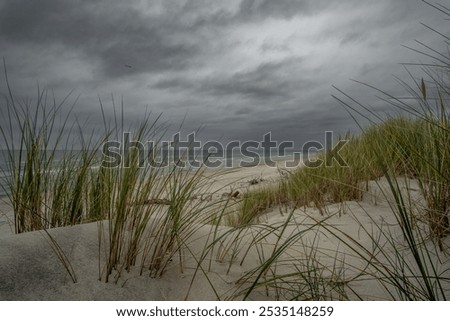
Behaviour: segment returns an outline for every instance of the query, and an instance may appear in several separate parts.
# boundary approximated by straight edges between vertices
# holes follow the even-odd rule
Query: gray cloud
[[[251,114],[254,110],[254,109],[247,107],[243,107],[241,108],[240,108],[233,113],[236,115],[247,115]]]
[[[5,41],[12,44],[23,43],[45,46],[60,45],[65,46],[68,50],[81,51],[91,63],[100,65],[100,71],[106,77],[118,77],[131,74],[184,68],[189,64],[189,59],[199,53],[199,45],[190,43],[183,40],[181,27],[176,24],[170,23],[173,18],[175,22],[178,14],[169,14],[151,19],[143,14],[139,9],[128,6],[122,1],[69,1],[65,2],[54,0],[35,1],[31,0],[19,0],[3,2],[0,12],[0,37]]]
[[[342,39],[341,40],[340,44],[344,46],[350,43],[356,43],[362,41],[364,41],[365,33],[364,33],[360,31],[349,31],[348,33],[344,34]]]
[[[287,79],[284,75],[287,67],[299,62],[290,59],[287,61],[265,63],[250,71],[244,72],[238,72],[227,78],[223,78],[215,77],[211,79],[205,79],[201,87],[202,91],[215,96],[221,96],[240,95],[244,97],[248,97],[259,100],[274,99],[288,99],[291,95],[295,93],[294,87],[298,86],[298,82]],[[303,88],[307,90],[309,88]]]
[[[265,18],[269,17],[289,19],[299,14],[304,14],[304,15],[313,13],[325,5],[325,1],[319,1],[315,0],[309,1],[283,0],[279,1],[261,0],[243,0],[240,5],[239,10],[239,15],[242,19],[257,18]]]
[[[160,80],[154,84],[155,88],[172,91],[190,91],[198,95],[208,95],[221,98],[226,97],[237,96],[254,100],[255,103],[261,100],[267,100],[288,99],[302,91],[308,90],[313,84],[305,79],[295,79],[286,77],[293,68],[298,68],[298,65],[302,63],[302,59],[296,58],[273,62],[262,63],[253,69],[235,73],[228,75],[213,74],[206,77],[193,79],[189,77],[184,78],[176,77],[172,77]]]
[[[56,97],[62,97],[72,89],[81,96],[75,111],[78,117],[90,119],[93,127],[100,121],[98,95],[109,107],[111,92],[118,103],[123,97],[126,117],[132,122],[141,119],[148,108],[156,115],[163,111],[163,119],[179,125],[182,120],[187,131],[206,125],[204,134],[227,139],[254,139],[269,131],[284,139],[299,140],[321,138],[324,130],[348,131],[358,129],[353,121],[331,96],[334,84],[382,114],[390,109],[371,92],[347,80],[355,78],[403,96],[403,91],[393,79],[392,74],[409,77],[398,63],[425,59],[399,45],[414,45],[414,39],[422,40],[437,50],[444,50],[441,39],[418,23],[425,22],[447,34],[450,28],[441,15],[420,1],[400,0],[361,1],[355,0],[332,1],[324,0],[236,0],[213,2],[208,0],[152,1],[131,2],[119,1],[0,0],[0,55],[5,57],[12,85],[17,97],[34,96],[37,81],[44,87],[54,88]],[[0,79],[0,93],[6,93],[4,78]]]

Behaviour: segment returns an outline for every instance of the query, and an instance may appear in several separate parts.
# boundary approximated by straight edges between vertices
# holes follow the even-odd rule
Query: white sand
[[[241,284],[237,282],[246,272],[259,265],[262,256],[267,258],[273,249],[277,239],[273,234],[260,242],[260,247],[252,246],[242,265],[239,264],[251,240],[261,231],[261,226],[246,230],[238,245],[231,237],[223,239],[223,248],[216,247],[210,271],[206,275],[199,270],[191,285],[197,262],[185,251],[184,273],[180,273],[180,268],[176,258],[161,278],[151,278],[147,275],[140,276],[137,268],[123,275],[117,283],[99,281],[99,266],[104,269],[104,256],[99,254],[98,237],[99,223],[94,223],[55,229],[49,231],[66,254],[76,273],[78,282],[74,284],[47,242],[47,237],[41,232],[35,232],[13,235],[11,225],[11,208],[5,203],[1,206],[0,227],[0,300],[185,300],[211,300],[233,298],[242,298],[232,296]],[[309,224],[326,219],[326,223],[337,228],[370,250],[372,241],[362,227],[371,232],[376,224],[384,224],[399,241],[403,241],[390,206],[382,195],[379,185],[383,187],[386,182],[371,182],[369,191],[361,202],[347,202],[343,204],[329,204],[326,208],[327,215],[323,216],[314,208],[296,209],[291,220],[298,223],[288,226],[283,235],[289,236],[297,233],[301,235],[285,254],[303,263],[310,245],[315,241],[320,250],[312,256],[330,269],[323,274],[324,278],[334,268],[348,281],[359,272],[364,265],[344,243],[329,233],[318,233],[316,229],[306,231]],[[256,188],[273,183],[280,177],[278,169],[260,166],[227,171],[220,176],[215,176],[210,191],[214,191],[213,197],[223,197],[223,193],[239,190],[241,194],[250,188]],[[352,281],[348,284],[365,299],[391,299],[384,288],[375,280],[364,280],[361,276],[360,280]],[[189,249],[199,258],[212,226],[204,226],[198,230],[189,243]],[[281,226],[289,214],[289,210],[276,208],[261,217],[262,222],[268,226]],[[273,290],[268,297],[263,289],[258,289],[249,298],[258,300],[277,299]],[[279,265],[277,273],[290,272],[294,266],[291,261],[287,266]],[[416,195],[414,181],[408,181],[410,185],[403,188]],[[357,299],[356,295],[347,290],[349,299]],[[234,252],[237,256],[231,266],[229,262]],[[230,228],[222,227],[219,234],[228,232]],[[448,260],[441,265],[443,269],[450,266]],[[207,270],[209,262],[209,255],[203,265]],[[250,185],[251,179],[258,179],[258,184]],[[339,294],[334,294],[333,299],[340,299]],[[420,198],[416,200],[420,207]],[[385,241],[382,236],[379,241]]]

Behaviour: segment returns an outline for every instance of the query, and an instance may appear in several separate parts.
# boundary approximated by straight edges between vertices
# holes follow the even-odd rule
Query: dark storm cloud
[[[152,87],[155,88],[165,90],[189,90],[195,88],[195,83],[191,80],[186,78],[178,77],[170,77],[165,79],[157,81]]]
[[[366,2],[370,0],[350,0],[338,2],[332,2],[328,0],[264,0],[243,0],[239,2],[237,10],[233,12],[225,10],[218,10],[206,15],[198,15],[192,27],[216,26],[233,25],[243,23],[256,23],[265,20],[269,18],[289,20],[297,16],[306,16],[316,14],[325,8],[331,9],[345,4]],[[197,8],[199,0],[191,0],[186,4],[185,9],[189,10]]]
[[[340,44],[345,46],[346,45],[350,43],[353,43],[362,41],[366,38],[364,38],[365,34],[363,32],[359,31],[351,31],[345,34],[344,34],[340,43]]]
[[[254,110],[254,109],[247,107],[242,107],[244,108],[240,108],[233,113],[236,115],[246,115],[251,114]]]
[[[94,64],[99,63],[101,72],[108,77],[116,77],[130,74],[183,68],[187,66],[190,58],[197,54],[199,50],[197,45],[183,41],[177,34],[181,31],[176,24],[171,23],[172,19],[176,20],[178,14],[169,14],[162,17],[150,18],[141,13],[138,9],[128,6],[126,2],[108,1],[70,1],[48,0],[41,1],[27,0],[4,1],[0,9],[0,38],[9,44],[22,43],[32,44],[40,46],[63,45],[69,50],[82,52]]]
[[[132,120],[141,119],[149,105],[155,115],[164,112],[163,118],[176,124],[184,121],[185,128],[196,128],[202,125],[208,126],[205,132],[217,137],[256,139],[268,131],[286,139],[321,138],[324,130],[346,131],[358,127],[331,96],[333,84],[380,112],[390,110],[374,94],[347,80],[355,78],[399,95],[404,95],[390,75],[404,72],[399,63],[423,59],[400,45],[411,44],[416,39],[423,40],[432,47],[442,51],[442,40],[418,23],[424,22],[446,34],[449,30],[441,15],[418,0],[344,0],[340,1],[318,0],[233,0],[223,1],[195,0],[165,1],[122,1],[0,0],[0,55],[5,57],[15,91],[21,97],[32,96],[37,81],[55,90],[57,96],[63,97],[72,89],[81,95],[76,112],[96,123],[101,120],[101,113],[93,114],[97,109],[99,95],[106,103],[113,92],[118,103],[124,97],[126,116]],[[4,79],[0,79],[0,92],[5,92]]]
[[[276,1],[270,0],[243,0],[240,5],[238,16],[242,19],[252,19],[272,17],[277,18],[289,19],[299,14],[306,15],[311,14],[316,12],[328,4],[329,6],[329,1],[313,0],[300,1],[294,0],[280,0]]]
[[[297,85],[294,81],[287,79],[284,74],[288,66],[298,62],[290,59],[287,61],[263,63],[253,70],[245,72],[239,72],[227,78],[220,78],[218,77],[204,81],[201,90],[208,94],[216,96],[222,96],[239,95],[245,97],[261,100],[272,99],[288,99],[294,92],[293,87]]]
[[[253,69],[235,73],[231,75],[214,75],[203,78],[194,79],[176,77],[160,80],[154,86],[155,88],[176,91],[193,91],[197,94],[209,95],[221,98],[225,97],[238,96],[255,100],[280,99],[289,99],[299,91],[304,90],[308,90],[313,84],[304,79],[300,80],[286,77],[286,75],[291,73],[293,69],[303,62],[301,58],[295,58],[274,62],[262,63]]]
[[[265,112],[258,115],[252,114],[224,117],[219,121],[213,122],[204,130],[208,131],[212,127],[222,133],[230,140],[242,140],[242,136],[250,140],[261,141],[265,133],[271,132],[273,140],[282,141],[295,141],[295,148],[299,150],[306,141],[313,140],[324,141],[325,131],[331,131],[335,133],[336,137],[340,134],[350,131],[358,132],[358,124],[348,122],[348,116],[343,109],[330,99],[327,105],[305,112],[300,109],[292,110],[288,113],[281,113],[276,110]],[[251,133],[247,129],[252,128]],[[364,124],[363,119],[360,124]]]

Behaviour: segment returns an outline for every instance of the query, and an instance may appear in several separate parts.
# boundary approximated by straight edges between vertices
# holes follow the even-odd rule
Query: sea
[[[304,153],[300,151],[285,151],[281,154],[276,151],[271,151],[270,155],[262,150],[255,149],[250,152],[241,153],[238,149],[232,151],[228,150],[211,152],[209,151],[202,151],[190,154],[182,151],[179,156],[174,155],[173,151],[169,150],[163,151],[157,156],[152,156],[153,161],[146,155],[140,155],[140,161],[142,166],[147,166],[151,163],[161,173],[165,173],[172,169],[175,165],[182,170],[194,170],[200,167],[213,169],[226,168],[251,167],[260,165],[275,166],[279,166],[281,161],[282,167],[295,167],[303,161]],[[12,170],[12,163],[9,150],[0,150],[0,196],[8,196]],[[114,157],[106,157],[99,151],[91,170],[96,170],[101,166],[117,167],[125,164],[120,161],[125,159],[121,157],[117,158],[120,153],[112,155]],[[68,151],[58,150],[54,152],[50,171],[57,171],[61,169],[61,160],[68,155]],[[14,150],[15,158],[15,166],[24,166],[26,157],[23,154],[19,165],[19,152]],[[70,153],[77,155],[78,151],[71,150]],[[119,160],[119,164],[114,163]]]

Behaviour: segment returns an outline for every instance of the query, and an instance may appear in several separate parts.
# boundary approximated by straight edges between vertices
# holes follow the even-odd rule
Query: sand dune
[[[2,208],[0,231],[0,300],[200,300],[241,299],[252,278],[243,283],[241,278],[269,257],[278,241],[275,233],[261,239],[258,246],[248,246],[268,226],[281,228],[291,212],[289,208],[275,208],[261,216],[259,225],[246,229],[238,239],[230,227],[221,227],[216,237],[223,237],[213,254],[206,257],[202,265],[204,271],[195,269],[207,242],[211,242],[211,236],[214,226],[204,224],[188,241],[189,251],[183,251],[183,272],[179,271],[178,257],[173,260],[161,278],[150,278],[145,271],[141,276],[137,267],[122,274],[118,281],[106,283],[99,279],[104,273],[105,259],[104,246],[99,252],[99,229],[106,231],[108,222],[86,224],[49,230],[50,235],[54,238],[67,256],[76,274],[77,283],[73,283],[48,241],[48,236],[42,232],[32,232],[13,236],[10,225],[11,210],[5,203]],[[325,279],[340,276],[351,290],[343,298],[337,287],[328,289],[335,299],[392,299],[382,285],[375,279],[360,275],[366,264],[341,239],[314,225],[320,220],[324,226],[329,226],[337,229],[369,250],[374,242],[365,231],[372,231],[377,235],[377,226],[385,226],[400,244],[404,241],[389,204],[382,195],[381,189],[386,182],[379,182],[371,182],[368,191],[361,202],[347,202],[343,204],[327,204],[325,216],[313,207],[296,209],[284,231],[282,241],[295,234],[301,235],[283,254],[289,261],[278,264],[276,273],[285,274],[300,268],[302,263],[309,258],[308,251],[316,247],[314,258],[329,269],[323,269],[321,276]],[[212,176],[211,191],[219,191],[211,197],[221,197],[229,191],[239,190],[243,194],[247,189],[258,188],[280,179],[278,168],[261,167],[243,168]],[[272,289],[263,287],[251,293],[249,300],[284,299]],[[415,182],[411,180],[403,188],[414,194]],[[389,247],[387,240],[381,235],[377,240]],[[450,276],[448,271],[442,271],[444,276]],[[439,266],[450,266],[445,262]],[[416,199],[420,206],[420,196]]]

